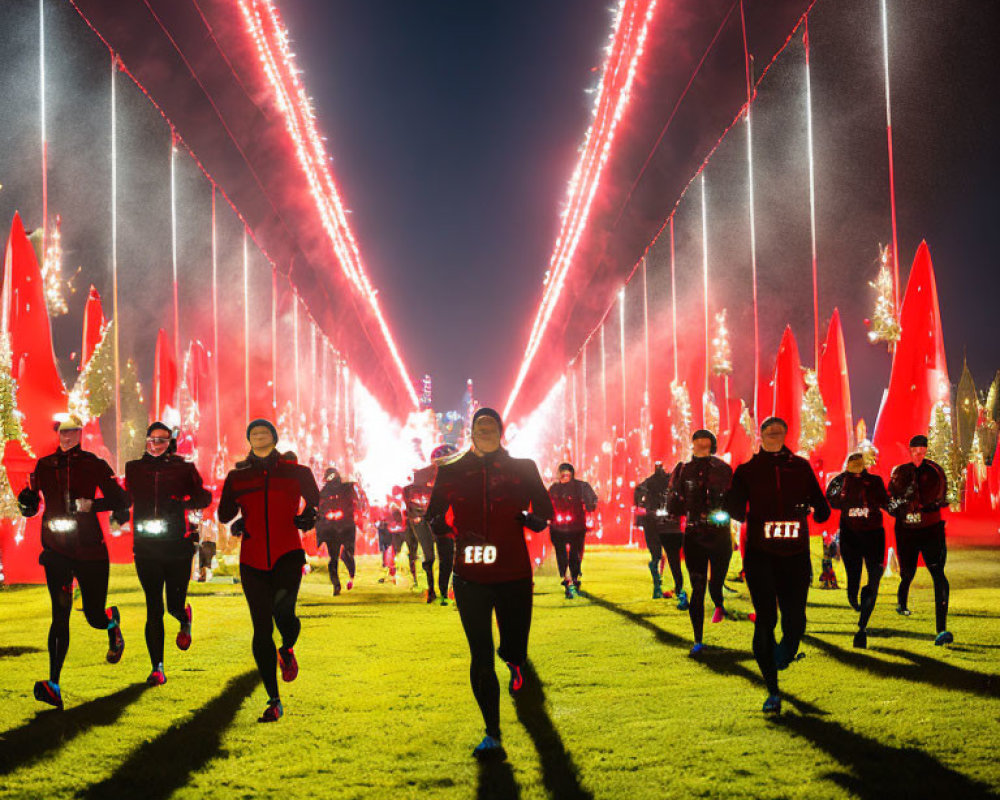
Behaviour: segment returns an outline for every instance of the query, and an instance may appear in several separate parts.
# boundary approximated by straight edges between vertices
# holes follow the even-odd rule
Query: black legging
[[[516,581],[492,584],[483,584],[467,581],[456,574],[454,578],[455,599],[471,653],[470,678],[473,692],[482,714],[488,735],[499,737],[499,685],[494,666],[492,619],[495,610],[501,641],[497,653],[505,662],[521,666],[527,661],[527,647],[531,621],[533,581],[530,577]]]
[[[898,603],[903,609],[907,607],[909,589],[916,572],[919,556],[923,556],[926,567],[932,578],[934,590],[937,633],[946,631],[950,588],[944,573],[947,556],[944,521],[935,525],[924,529],[906,529],[896,525],[896,538],[900,569],[900,582],[898,590]]]
[[[557,566],[561,580],[565,583],[567,570],[573,583],[578,585],[580,577],[583,552],[583,547],[586,531],[571,532],[549,531],[557,562]]]
[[[433,595],[434,580],[433,567],[435,560],[435,537],[426,519],[419,522],[411,523],[410,526],[419,543],[420,549],[423,555],[422,566],[425,573],[429,593]]]
[[[723,587],[732,555],[732,544],[728,529],[694,530],[689,528],[685,535],[684,546],[685,558],[691,583],[691,593],[689,611],[695,642],[702,642],[704,619],[704,599],[706,584],[715,607],[724,607]]]
[[[109,619],[105,608],[109,575],[109,560],[83,561],[69,558],[50,550],[44,550],[38,561],[44,568],[51,605],[51,622],[48,637],[48,646],[50,670],[49,679],[54,683],[59,684],[62,667],[68,650],[70,635],[69,625],[73,599],[73,580],[75,576],[80,589],[85,617],[92,629],[109,630]]]
[[[841,556],[847,573],[847,592],[849,601],[852,607],[859,608],[859,630],[866,629],[874,608],[885,566],[886,536],[883,528],[867,531],[852,531],[841,527],[839,534]],[[868,581],[864,588],[860,588],[862,566],[867,570]]]
[[[241,564],[240,571],[242,586],[249,608],[253,627],[252,651],[269,699],[279,698],[277,675],[277,656],[272,636],[275,624],[282,638],[282,648],[293,648],[301,630],[301,624],[294,612],[305,560],[304,550],[296,550],[281,556],[274,564],[271,570],[261,570]]]
[[[435,543],[437,548],[439,569],[438,581],[439,593],[441,597],[447,597],[448,592],[452,577],[455,553],[455,540],[450,537],[437,537]]]
[[[191,558],[187,557],[164,560],[136,557],[135,562],[136,572],[145,595],[146,610],[145,638],[152,666],[154,670],[164,661],[164,639],[165,635],[163,622],[164,606],[164,592],[166,596],[166,611],[181,623],[187,622],[185,607],[191,568]]]
[[[674,581],[675,592],[679,594],[683,590],[684,582],[681,566],[681,552],[683,541],[683,534],[675,531],[657,532],[655,528],[650,527],[645,530],[646,543],[651,556],[651,563],[657,564],[657,569],[663,553],[665,552],[670,570]]]
[[[347,568],[350,580],[353,580],[356,569],[356,564],[354,555],[356,543],[356,528],[353,527],[345,531],[327,531],[317,536],[318,543],[326,543],[329,556],[328,571],[331,583],[335,586],[340,587],[339,570],[339,564],[341,560]]]
[[[796,654],[806,627],[806,607],[811,571],[810,556],[808,552],[790,556],[780,556],[748,547],[744,559],[745,578],[756,613],[753,641],[753,652],[770,695],[778,693],[777,667],[775,663],[775,629],[780,609],[782,636],[782,649],[786,658],[790,659]]]

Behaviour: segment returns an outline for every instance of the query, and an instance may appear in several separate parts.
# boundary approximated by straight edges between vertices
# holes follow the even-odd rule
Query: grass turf
[[[751,622],[706,623],[707,652],[691,659],[689,618],[667,600],[652,601],[645,552],[592,548],[585,558],[584,598],[565,600],[549,563],[538,571],[530,653],[534,671],[516,705],[504,692],[500,712],[509,762],[481,767],[469,757],[483,727],[468,685],[468,655],[455,609],[424,605],[418,593],[374,582],[380,573],[373,558],[361,558],[357,588],[334,599],[324,569],[306,577],[300,597],[299,679],[281,687],[286,716],[274,726],[254,722],[266,702],[251,658],[248,614],[238,586],[191,584],[195,644],[184,654],[172,647],[176,624],[167,618],[166,686],[145,688],[149,665],[143,641],[144,602],[132,567],[114,566],[109,597],[121,610],[127,651],[120,665],[105,664],[106,635],[87,627],[80,612],[73,611],[71,647],[62,678],[66,711],[47,710],[31,698],[32,681],[47,676],[48,597],[42,586],[0,592],[0,798],[249,798],[253,797],[432,798],[659,798],[668,797],[787,798],[992,797],[1000,787],[1000,701],[1000,558],[995,550],[958,550],[950,553],[952,647],[933,647],[933,606],[929,575],[921,569],[911,591],[912,618],[894,614],[896,578],[884,579],[866,652],[851,648],[856,619],[842,592],[811,589],[806,657],[781,675],[786,713],[769,721],[759,711],[765,694],[750,652]],[[728,604],[735,611],[751,610],[744,587]]]

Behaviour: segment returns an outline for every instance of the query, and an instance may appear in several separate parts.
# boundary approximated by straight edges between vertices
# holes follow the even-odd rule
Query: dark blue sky
[[[608,0],[519,0],[513,2],[454,0],[339,0],[286,0],[280,5],[334,162],[334,168],[363,256],[413,377],[432,372],[438,409],[458,406],[466,378],[474,377],[481,402],[501,405],[509,391],[558,229],[558,213],[590,115],[593,97],[584,90],[596,84],[611,20]]]

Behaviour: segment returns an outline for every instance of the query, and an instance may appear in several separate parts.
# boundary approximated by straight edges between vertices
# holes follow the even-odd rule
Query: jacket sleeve
[[[217,511],[217,517],[220,523],[226,524],[232,521],[239,512],[239,507],[235,498],[231,479],[232,473],[229,473],[224,482]]]
[[[633,492],[633,506],[639,507],[644,505],[646,490],[646,481],[642,481],[635,486]]]
[[[188,462],[189,474],[189,495],[184,504],[187,509],[203,509],[209,506],[212,501],[212,494],[204,487],[202,478],[195,464]]]
[[[97,468],[99,475],[97,483],[103,497],[94,501],[93,508],[95,512],[115,511],[127,509],[130,505],[128,496],[116,480],[112,469],[104,460],[98,460]]]
[[[596,510],[598,503],[598,499],[596,493],[591,485],[587,482],[583,482],[583,501],[585,509],[589,512],[592,512]]]
[[[881,476],[874,475],[873,496],[871,499],[872,504],[879,508],[887,508],[889,501],[889,496],[884,482]]]
[[[892,472],[887,490],[891,498],[900,498],[905,490],[903,485],[899,467],[895,467]]]
[[[746,471],[741,464],[734,473],[732,483],[724,498],[724,507],[731,518],[743,523],[747,516],[747,508],[749,500],[749,488],[746,478]]]
[[[446,520],[446,516],[451,504],[449,499],[448,472],[446,467],[442,467],[439,471],[433,487],[425,514],[425,518],[436,536],[446,536],[452,531]]]
[[[829,504],[832,508],[841,509],[844,507],[845,495],[844,497],[845,475],[842,473],[834,477],[830,482],[826,491],[826,497]],[[881,478],[879,482],[881,485]]]
[[[528,491],[532,514],[549,522],[554,518],[555,514],[551,498],[542,481],[537,466],[534,461],[529,460],[526,465],[528,484]]]
[[[667,510],[670,515],[678,518],[685,515],[687,510],[686,496],[684,490],[683,482],[681,479],[683,468],[683,462],[679,462],[671,473],[667,490]]]
[[[940,465],[934,464],[935,471],[938,477],[938,490],[932,502],[924,506],[921,510],[930,511],[936,511],[948,505],[947,496],[947,478],[943,470]]]
[[[827,501],[826,496],[811,466],[806,462],[805,467],[808,471],[808,479],[810,483],[810,494],[809,503],[813,510],[813,518],[816,522],[821,524],[825,522],[830,518],[832,513],[831,508]]]
[[[299,483],[300,491],[307,508],[316,509],[319,503],[320,497],[319,488],[312,472],[308,467],[300,466],[299,471]]]

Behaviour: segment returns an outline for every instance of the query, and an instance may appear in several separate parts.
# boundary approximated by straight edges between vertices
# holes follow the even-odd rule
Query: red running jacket
[[[304,501],[306,507],[316,507],[319,502],[319,491],[312,472],[292,459],[273,451],[267,458],[262,459],[252,454],[245,460],[237,463],[225,479],[218,509],[219,522],[228,523],[241,513],[245,528],[240,554],[240,563],[257,569],[270,570],[278,559],[286,553],[302,549],[301,534],[293,521]]]

